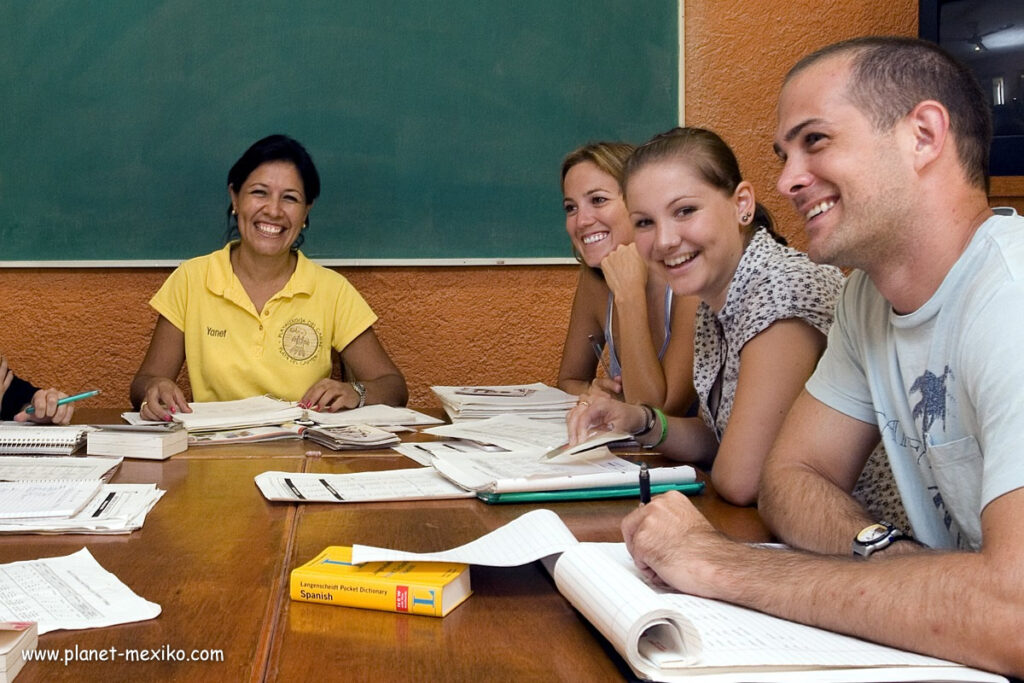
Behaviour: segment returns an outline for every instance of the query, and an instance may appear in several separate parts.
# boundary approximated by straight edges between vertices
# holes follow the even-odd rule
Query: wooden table
[[[509,568],[473,567],[473,597],[442,619],[296,602],[288,598],[288,573],[329,545],[361,543],[418,551],[447,549],[474,539],[535,507],[531,505],[488,506],[474,499],[404,503],[296,504],[266,502],[252,481],[255,475],[266,470],[340,472],[409,467],[414,464],[399,455],[335,453],[310,457],[307,442],[287,441],[258,444],[196,447],[163,462],[125,460],[114,482],[154,482],[167,492],[138,531],[126,536],[0,536],[0,562],[65,555],[87,546],[99,562],[141,596],[163,606],[162,614],[154,620],[100,629],[53,632],[40,637],[38,648],[86,651],[134,648],[189,656],[193,650],[222,650],[223,661],[81,661],[68,664],[31,662],[19,674],[18,681],[152,680],[293,681],[318,680],[620,680],[630,672],[622,660],[558,592],[540,564]],[[618,523],[636,504],[635,500],[562,502],[550,505],[581,541],[622,541]],[[770,540],[755,510],[732,507],[709,490],[693,500],[715,525],[733,537],[750,541]],[[75,414],[84,422],[115,422],[115,411],[80,411]],[[643,456],[658,465],[658,456]]]

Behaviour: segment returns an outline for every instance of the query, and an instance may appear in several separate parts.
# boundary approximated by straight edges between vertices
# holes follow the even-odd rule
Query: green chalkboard
[[[214,2],[207,0],[21,0],[0,4],[0,261],[168,261],[199,255],[224,244],[227,169],[252,141],[271,133],[288,133],[308,147],[322,175],[323,192],[313,211],[304,252],[313,258],[354,260],[566,257],[571,254],[561,214],[558,168],[563,153],[585,141],[599,139],[641,140],[676,123],[678,79],[678,0],[358,0]]]

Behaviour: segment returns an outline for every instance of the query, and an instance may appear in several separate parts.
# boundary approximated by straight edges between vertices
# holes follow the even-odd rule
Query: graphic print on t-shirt
[[[914,419],[921,418],[921,433],[926,438],[936,419],[941,418],[945,431],[947,387],[946,389],[946,379],[954,375],[947,364],[941,376],[936,375],[928,369],[911,384],[911,393],[917,392],[921,393],[921,400],[913,407],[912,412]]]

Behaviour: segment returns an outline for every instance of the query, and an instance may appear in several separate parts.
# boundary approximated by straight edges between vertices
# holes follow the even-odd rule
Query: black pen
[[[651,488],[650,475],[646,462],[641,463],[639,474],[639,480],[640,502],[642,506],[651,502]]]

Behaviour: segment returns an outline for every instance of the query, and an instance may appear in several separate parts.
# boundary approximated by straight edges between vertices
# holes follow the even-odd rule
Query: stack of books
[[[180,424],[174,423],[152,425],[102,425],[95,431],[89,432],[87,436],[87,451],[88,455],[111,456],[159,460],[163,460],[188,449],[188,433]]]
[[[440,400],[445,411],[453,422],[460,420],[483,419],[505,414],[513,414],[535,419],[565,421],[566,415],[577,403],[578,397],[542,383],[523,385],[483,386],[436,386],[430,387]]]
[[[37,622],[20,622],[2,621],[0,625],[0,681],[6,682],[13,681],[25,662],[24,653],[36,649],[38,641]]]

